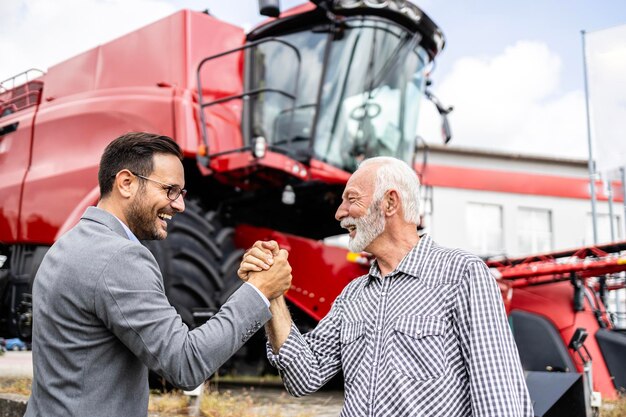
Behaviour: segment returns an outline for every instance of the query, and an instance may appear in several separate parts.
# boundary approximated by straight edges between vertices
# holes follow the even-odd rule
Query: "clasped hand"
[[[291,276],[292,269],[288,261],[288,253],[285,249],[280,249],[276,241],[257,241],[252,247],[245,252],[239,268],[237,272],[239,277],[243,280],[253,285],[258,289],[270,300],[278,297],[284,294],[291,286],[292,274]]]

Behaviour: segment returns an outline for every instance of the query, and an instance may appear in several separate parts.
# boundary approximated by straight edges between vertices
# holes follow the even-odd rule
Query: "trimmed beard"
[[[385,225],[385,220],[380,210],[380,200],[371,204],[365,216],[354,218],[349,217],[344,219],[356,226],[356,232],[354,238],[350,237],[348,245],[351,252],[358,253],[363,251],[384,231]]]
[[[128,223],[128,227],[139,240],[161,240],[165,239],[166,235],[164,236],[156,223],[155,215],[148,206],[139,202],[143,200],[139,194],[129,206],[126,215],[126,219]]]

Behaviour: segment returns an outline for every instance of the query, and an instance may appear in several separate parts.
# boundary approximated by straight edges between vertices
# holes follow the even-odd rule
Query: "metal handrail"
[[[33,72],[38,72],[37,77],[44,75],[46,75],[44,71],[35,68],[31,68],[27,70],[17,74],[7,79],[0,82],[0,87],[5,93],[15,88],[27,83],[36,77],[30,78],[29,75]],[[17,79],[23,76],[24,78],[24,82],[18,84]],[[10,88],[5,85],[10,82],[12,85]]]
[[[2,94],[10,96],[0,102],[0,117],[27,108],[37,105],[40,98],[43,86],[43,81],[30,80],[23,84],[16,86],[9,90],[2,88],[6,90]],[[18,89],[23,89],[23,91],[18,91]]]
[[[199,64],[196,72],[197,80],[200,117],[202,132],[202,138],[205,148],[207,161],[204,163],[208,164],[208,158],[210,157],[209,148],[208,135],[206,129],[206,122],[204,114],[204,108],[220,103],[235,99],[244,98],[260,94],[264,92],[274,92],[290,98],[293,102],[292,111],[295,107],[301,66],[301,56],[297,47],[287,41],[277,38],[271,37],[248,43],[236,48],[204,58]],[[295,80],[294,95],[281,90],[269,88],[264,88],[247,91],[243,93],[221,98],[205,103],[202,92],[203,91],[200,72],[204,64],[209,61],[236,52],[243,51],[267,42],[275,42],[283,44],[291,49],[295,52],[298,63],[298,67]]]

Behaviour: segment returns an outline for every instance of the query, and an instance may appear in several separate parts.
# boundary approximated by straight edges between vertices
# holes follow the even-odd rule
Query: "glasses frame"
[[[159,184],[164,186],[164,190],[168,190],[166,196],[171,201],[176,201],[182,194],[183,200],[187,194],[187,190],[182,188],[179,186],[165,183],[143,176],[131,171],[128,171],[135,176],[139,178]],[[174,191],[176,194],[173,199],[171,195]]]

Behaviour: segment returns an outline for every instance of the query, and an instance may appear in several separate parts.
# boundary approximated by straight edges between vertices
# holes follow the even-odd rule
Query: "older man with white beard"
[[[288,391],[295,396],[303,396],[317,390],[342,369],[344,374],[345,401],[341,416],[432,416],[451,417],[486,416],[501,417],[534,416],[516,348],[508,325],[499,290],[486,265],[477,257],[459,250],[440,247],[427,235],[419,236],[417,231],[419,182],[415,173],[407,164],[394,158],[378,157],[364,161],[347,183],[336,218],[350,233],[349,247],[354,252],[367,251],[376,257],[368,274],[351,281],[337,298],[328,314],[312,332],[302,335],[293,323],[283,296],[271,301],[272,319],[265,325],[268,336],[268,358],[279,370]],[[245,280],[268,268],[280,248],[273,242],[258,242],[245,255],[239,271],[240,277]]]

